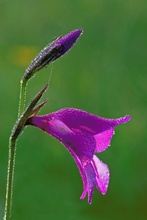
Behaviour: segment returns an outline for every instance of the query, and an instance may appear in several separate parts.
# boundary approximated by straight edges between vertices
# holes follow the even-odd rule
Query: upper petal
[[[78,109],[70,108],[65,108],[67,109],[62,109],[56,112],[52,113],[52,117],[58,118],[60,120],[65,124],[73,131],[77,133],[81,132],[81,135],[85,134],[87,134],[83,136],[88,137],[93,136],[95,140],[96,144],[95,143],[95,152],[101,152],[107,149],[110,144],[112,137],[114,133],[114,129],[117,125],[128,122],[130,120],[130,116],[127,116],[115,119],[108,119],[97,116]],[[93,152],[93,147],[94,145],[93,144],[90,148]],[[47,114],[46,117],[48,117]]]
[[[108,130],[117,126],[117,125],[125,123],[129,121],[130,120],[130,116],[127,116],[115,119],[109,119],[94,115],[84,111],[78,109],[70,108],[64,108],[66,109],[62,109],[51,114],[52,116],[57,118],[62,121],[71,129],[77,129],[81,131],[84,131],[93,135],[95,135],[104,131]]]
[[[29,119],[27,123],[34,125],[38,127],[56,138],[64,144],[67,148],[71,148],[77,155],[81,159],[85,157],[92,159],[94,152],[102,152],[110,145],[111,139],[114,133],[114,127],[120,124],[125,123],[130,120],[130,116],[126,116],[121,118],[113,119],[108,119],[97,116],[78,109],[66,108],[67,109],[62,109],[53,113],[42,116],[36,116]]]

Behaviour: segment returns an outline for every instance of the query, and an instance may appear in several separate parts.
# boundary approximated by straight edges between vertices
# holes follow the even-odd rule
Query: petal
[[[88,193],[88,202],[91,203],[92,201],[92,195],[94,190],[96,175],[94,170],[91,164],[88,160],[83,163],[80,160],[74,152],[70,149],[68,149],[68,150],[72,156],[79,170],[83,183],[83,191],[81,197],[80,195],[80,199],[84,199],[85,198],[87,193]]]
[[[94,137],[96,141],[96,147],[95,152],[101,152],[107,149],[110,145],[110,144],[112,137],[114,134],[115,133],[113,128],[112,128],[108,130],[107,130],[96,135],[94,135]]]
[[[90,161],[88,161],[88,160],[83,163],[81,162],[74,152],[70,149],[68,149],[72,156],[75,161],[76,164],[79,170],[83,183],[83,191],[81,197],[80,195],[80,199],[84,199],[85,198],[87,193],[88,193],[88,203],[92,204],[92,196],[96,182],[96,174]]]
[[[84,111],[78,109],[70,108],[65,108],[51,114],[53,116],[57,118],[62,121],[72,130],[72,129],[76,129],[82,131],[84,131],[93,135],[100,133],[115,127],[120,124],[128,122],[130,120],[130,116],[127,116],[115,119],[108,119],[94,115]]]
[[[88,203],[92,204],[92,197],[94,190],[95,185],[102,194],[106,194],[108,187],[110,175],[108,166],[104,163],[97,157],[94,154],[92,161],[85,161],[85,163],[82,163],[76,155],[69,149],[68,149],[75,161],[79,170],[83,183],[83,192],[80,198],[80,199],[84,199],[85,198],[87,193],[88,193]]]
[[[93,157],[94,152],[96,144],[96,142],[93,136],[86,134],[83,132],[80,133],[76,132],[72,132],[74,133],[69,133],[63,136],[62,137],[62,141],[61,141],[65,146],[67,149],[71,148],[81,161],[82,162],[84,163],[85,160],[91,160]]]
[[[81,162],[74,152],[70,149],[68,149],[72,156],[79,170],[83,183],[83,192],[80,198],[80,199],[84,199],[86,197],[87,191],[87,178]]]
[[[87,187],[88,199],[88,203],[90,203],[91,205],[92,201],[92,197],[94,190],[94,189],[96,182],[96,175],[95,170],[94,170],[92,165],[91,162],[89,164],[88,162],[84,168],[85,174],[86,174],[87,182]]]
[[[93,166],[95,170],[96,174],[96,186],[98,189],[102,194],[106,194],[108,188],[110,176],[110,172],[108,166],[104,163],[96,156],[94,154],[93,161]]]
[[[63,121],[56,119],[55,115],[51,114],[50,115],[40,116],[34,116],[27,121],[27,124],[33,125],[37,127],[56,138],[57,139],[65,145],[65,146],[68,150],[71,149],[81,161],[85,161],[87,159],[91,160],[93,157],[94,152],[96,144],[96,142],[93,136],[88,134],[87,133],[72,129],[66,125]]]

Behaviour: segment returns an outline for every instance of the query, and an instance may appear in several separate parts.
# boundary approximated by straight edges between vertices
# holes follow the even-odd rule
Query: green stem
[[[15,162],[16,146],[16,139],[12,139],[12,135],[10,138],[9,145],[9,155],[8,164],[7,179],[6,196],[5,207],[5,211],[3,220],[10,220],[11,218],[11,212],[12,202],[13,188],[14,172]]]
[[[8,162],[7,177],[6,196],[5,207],[4,216],[3,220],[10,220],[11,218],[12,196],[13,194],[14,170],[15,166],[16,148],[16,141],[21,133],[22,133],[25,127],[28,117],[38,111],[46,102],[46,100],[35,108],[36,105],[41,98],[44,93],[48,87],[48,84],[35,96],[28,106],[21,115],[20,114],[23,111],[24,107],[25,98],[26,88],[26,82],[28,81],[21,81],[21,93],[20,98],[19,113],[20,117],[19,117],[14,126],[9,140],[9,153]]]
[[[16,141],[18,137],[17,134],[15,137],[14,133],[16,133],[12,131],[12,133],[10,137],[9,144],[9,156],[8,161],[7,178],[6,196],[5,207],[4,216],[3,220],[10,220],[11,218],[11,214],[12,200],[13,190],[14,172],[15,163],[16,147]],[[24,110],[26,94],[26,90],[27,82],[25,79],[22,79],[20,82],[20,98],[19,102],[18,119]],[[17,127],[13,130],[16,130],[17,132]]]
[[[19,103],[18,118],[19,118],[22,113],[23,113],[25,105],[26,93],[27,80],[23,78],[20,82],[20,98]]]

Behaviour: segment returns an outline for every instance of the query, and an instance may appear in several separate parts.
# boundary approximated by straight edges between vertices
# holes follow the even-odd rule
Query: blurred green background
[[[4,206],[8,148],[8,138],[17,116],[17,112],[19,93],[19,83],[26,67],[38,52],[55,37],[66,34],[72,30],[82,26],[84,33],[78,42],[69,53],[40,72],[29,82],[27,97],[27,102],[46,84],[52,72],[50,87],[44,97],[49,98],[49,102],[42,110],[40,114],[48,113],[66,107],[72,107],[79,108],[104,117],[114,118],[130,114],[132,119],[129,123],[116,128],[116,134],[113,138],[110,149],[98,155],[110,167],[111,177],[108,192],[104,197],[95,189],[93,197],[93,202],[90,206],[86,200],[79,200],[82,190],[82,182],[77,168],[72,158],[64,147],[54,139],[37,129],[28,127],[18,141],[17,149],[13,203],[13,220],[36,220],[59,219],[76,220],[96,220],[127,219],[144,220],[147,216],[147,195],[146,191],[147,183],[147,138],[146,129],[147,116],[146,112],[147,104],[147,0],[56,0],[52,1],[46,0],[26,0],[22,1],[14,0],[0,0],[0,101],[1,105],[0,112],[0,219],[2,219]]]

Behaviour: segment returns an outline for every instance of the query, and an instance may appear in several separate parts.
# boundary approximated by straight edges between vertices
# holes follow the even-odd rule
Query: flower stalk
[[[15,163],[16,147],[16,139],[13,139],[11,135],[10,137],[9,144],[9,153],[8,166],[7,181],[6,192],[6,196],[5,207],[4,216],[3,220],[10,220],[11,218],[12,199],[13,193],[13,188],[14,172]]]
[[[26,93],[27,81],[24,77],[20,82],[20,95],[19,104],[18,117],[18,119],[24,110],[25,105]]]
[[[18,120],[15,124],[11,134],[10,136],[9,145],[9,155],[8,164],[7,179],[6,196],[5,207],[4,216],[3,220],[10,220],[11,218],[12,199],[13,193],[14,172],[15,166],[16,148],[16,142],[19,136],[23,131],[25,127],[25,124],[27,120],[30,116],[35,115],[44,105],[47,101],[46,100],[40,104],[36,107],[36,105],[41,98],[44,93],[48,87],[48,83],[34,98],[30,103],[28,107],[25,110],[20,116]]]

